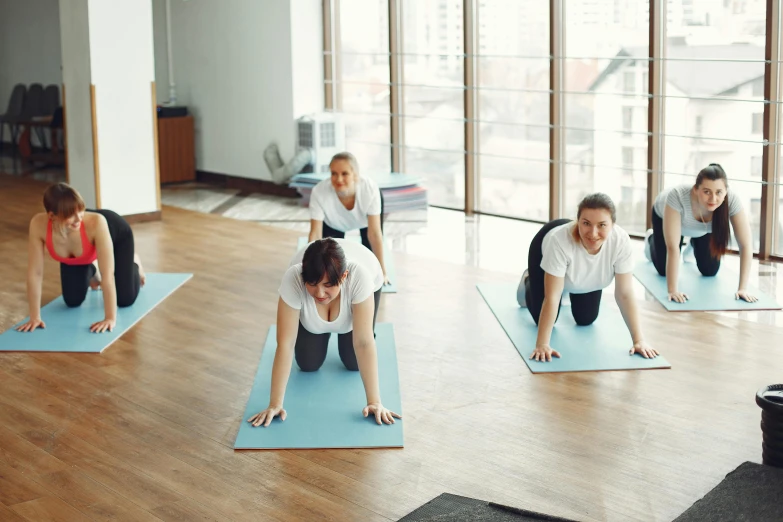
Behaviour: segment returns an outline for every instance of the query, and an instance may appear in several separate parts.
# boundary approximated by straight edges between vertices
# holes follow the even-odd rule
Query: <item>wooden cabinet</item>
[[[161,184],[174,182],[195,181],[196,177],[195,152],[195,141],[194,120],[192,115],[180,117],[158,117],[158,137],[160,180]]]

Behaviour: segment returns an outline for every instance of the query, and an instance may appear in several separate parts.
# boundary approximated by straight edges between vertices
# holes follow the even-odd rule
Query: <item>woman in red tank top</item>
[[[92,324],[90,330],[98,333],[112,330],[116,324],[117,308],[133,305],[145,278],[139,257],[135,254],[132,229],[124,219],[110,210],[87,211],[83,200],[77,191],[65,183],[59,183],[48,188],[44,194],[43,201],[46,212],[36,214],[31,221],[29,231],[27,288],[30,313],[29,321],[16,329],[23,332],[33,332],[37,327],[46,328],[41,316],[41,292],[45,251],[60,264],[61,281],[63,300],[68,307],[80,306],[85,298],[89,287],[102,289],[105,319]]]

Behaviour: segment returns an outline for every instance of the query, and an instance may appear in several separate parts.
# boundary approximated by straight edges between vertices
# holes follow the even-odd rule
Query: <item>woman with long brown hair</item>
[[[112,330],[116,324],[117,308],[131,306],[135,301],[146,279],[139,258],[135,253],[133,233],[128,223],[119,215],[107,209],[87,211],[84,201],[77,191],[65,183],[59,183],[49,187],[44,194],[43,201],[45,212],[38,213],[31,220],[29,229],[27,286],[30,320],[16,329],[23,332],[31,332],[38,328],[46,328],[41,315],[41,291],[45,251],[60,264],[60,271],[63,300],[68,307],[79,307],[86,297],[88,288],[102,288],[105,318],[91,325],[90,331],[99,333]]]
[[[692,248],[697,266],[703,276],[715,276],[720,268],[721,257],[727,252],[730,240],[730,225],[734,232],[740,250],[740,275],[735,297],[753,303],[759,299],[746,291],[752,260],[752,237],[749,219],[738,197],[729,189],[726,172],[719,164],[712,163],[699,172],[693,185],[685,184],[669,188],[659,194],[653,206],[652,215],[653,228],[647,231],[645,242],[645,255],[654,265],[659,274],[667,278],[668,300],[683,303],[690,297],[678,290],[679,265],[683,236],[691,238],[688,250]]]

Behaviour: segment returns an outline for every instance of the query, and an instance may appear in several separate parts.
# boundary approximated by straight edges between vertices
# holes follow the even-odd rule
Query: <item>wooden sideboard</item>
[[[158,117],[158,138],[160,177],[160,184],[176,182],[196,181],[195,144],[194,116],[189,115],[181,117]]]

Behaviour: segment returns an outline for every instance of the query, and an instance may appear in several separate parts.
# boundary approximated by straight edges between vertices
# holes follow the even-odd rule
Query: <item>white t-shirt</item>
[[[543,255],[540,267],[547,273],[565,279],[564,292],[579,294],[606,288],[612,281],[615,274],[623,274],[632,272],[633,268],[632,250],[629,234],[616,224],[597,254],[591,256],[581,243],[573,241],[572,232],[574,221],[554,228],[545,235],[542,245]]]
[[[381,215],[381,197],[379,187],[375,181],[366,177],[359,177],[356,182],[356,197],[353,209],[349,210],[341,203],[333,186],[328,178],[316,184],[311,193],[309,206],[311,219],[323,221],[336,230],[344,232],[368,227],[367,215]]]
[[[352,305],[360,303],[364,301],[383,286],[383,274],[380,264],[374,254],[360,243],[351,240],[334,239],[344,250],[348,274],[340,289],[340,312],[334,321],[325,321],[318,313],[315,300],[306,290],[302,277],[302,259],[307,246],[297,252],[284,276],[279,289],[279,294],[285,303],[295,309],[300,310],[300,322],[307,331],[317,334],[324,333],[346,333],[353,330],[352,313]]]
[[[665,213],[665,206],[670,206],[680,214],[681,220],[681,235],[693,238],[701,237],[712,232],[712,222],[704,223],[696,219],[693,214],[693,210],[690,197],[691,193],[692,185],[685,184],[666,189],[659,194],[656,199],[653,207],[655,212],[659,217],[663,218]],[[728,191],[728,197],[729,213],[730,217],[735,215],[742,210],[742,205],[740,200],[734,191]]]

